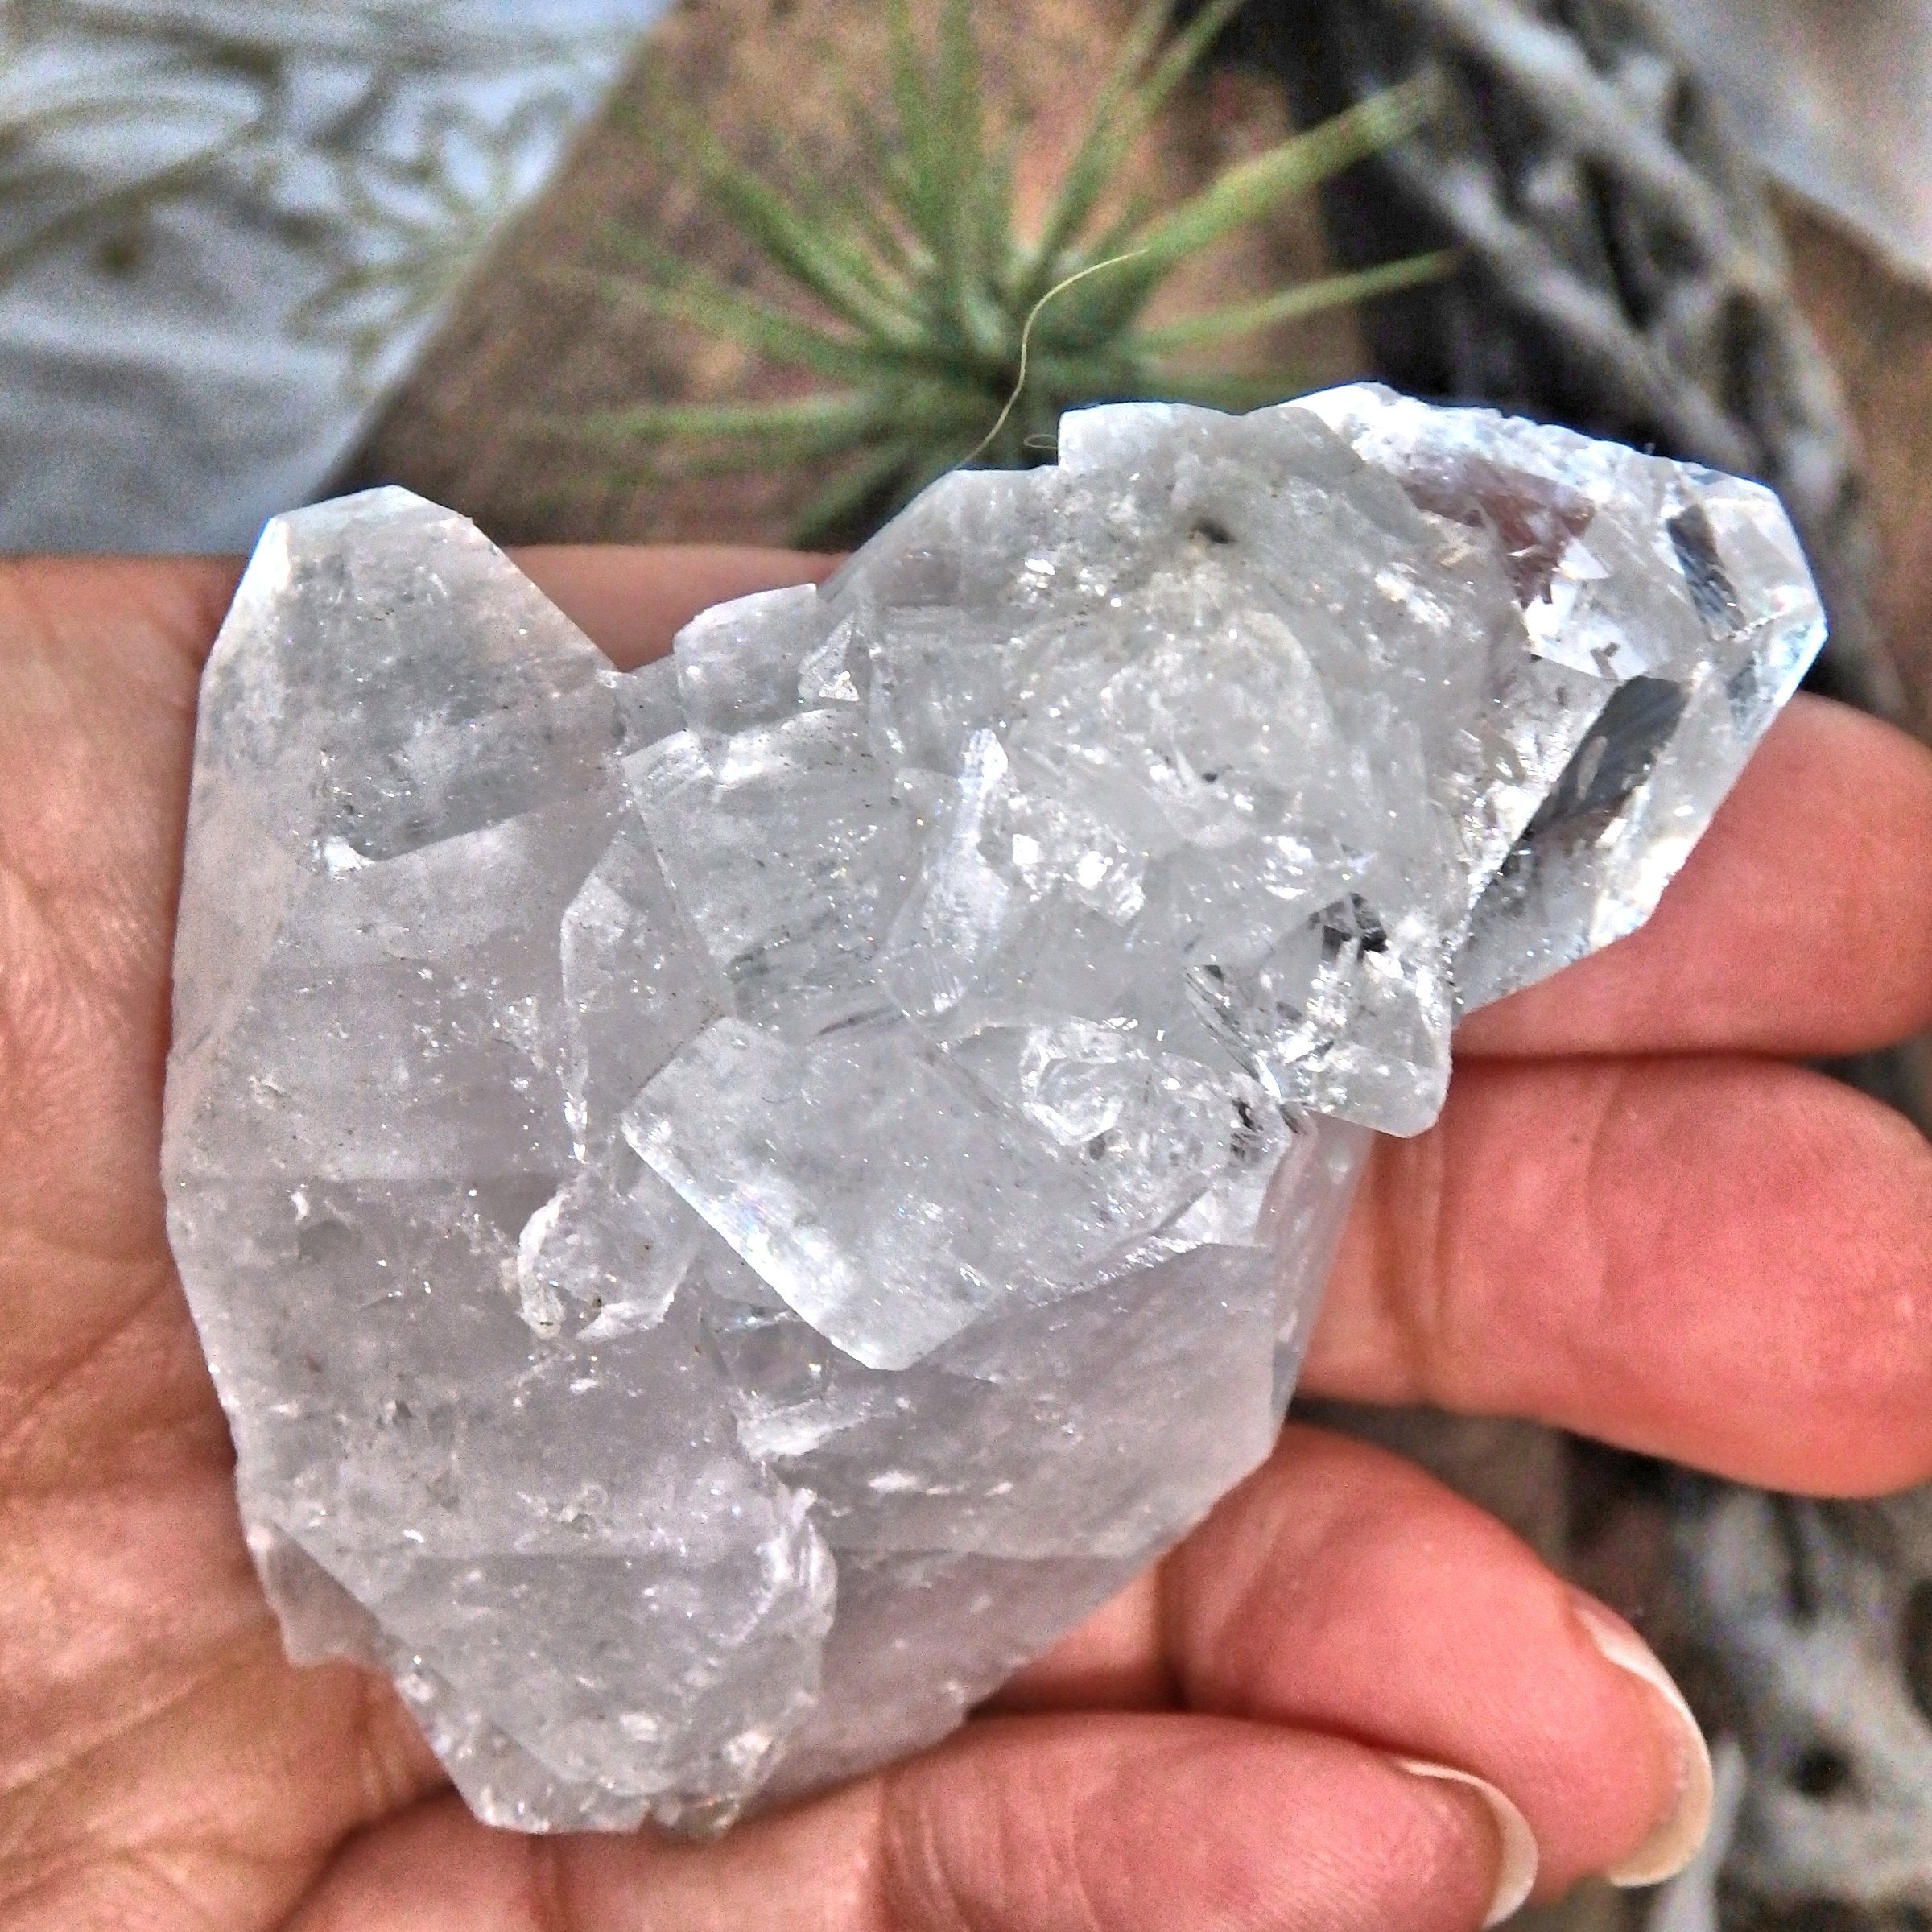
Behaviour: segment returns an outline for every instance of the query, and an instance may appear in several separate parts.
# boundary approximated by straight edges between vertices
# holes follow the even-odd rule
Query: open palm
[[[41,564],[0,574],[0,1925],[8,1928],[559,1932],[1241,1928],[1468,1929],[1521,1892],[1529,1852],[1480,1787],[1412,1769],[1451,1766],[1509,1795],[1540,1852],[1539,1897],[1595,1870],[1653,1877],[1679,1863],[1699,1831],[1708,1769],[1635,1637],[1468,1505],[1383,1452],[1291,1424],[1274,1455],[1183,1548],[939,1751],[701,1847],[639,1836],[527,1839],[477,1826],[456,1802],[385,1682],[349,1666],[291,1669],[248,1562],[231,1493],[231,1451],[165,1242],[157,1156],[172,931],[198,669],[236,575],[223,564]],[[1932,758],[1868,720],[1804,700],[1781,721],[1650,928],[1466,1027],[1448,1112],[1430,1136],[1380,1149],[1339,1265],[1305,1381],[1324,1393],[1532,1416],[1762,1484],[1826,1494],[1879,1491],[1932,1475],[1932,1153],[1903,1121],[1778,1057],[1859,1051],[1932,1022]],[[802,573],[775,552],[535,552],[525,565],[622,663],[652,655],[700,605]]]

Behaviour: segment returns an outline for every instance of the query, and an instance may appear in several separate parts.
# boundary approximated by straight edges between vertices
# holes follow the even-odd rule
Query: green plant
[[[1290,393],[1291,380],[1237,379],[1190,364],[1191,354],[1333,306],[1360,300],[1443,273],[1449,258],[1434,254],[1294,285],[1266,298],[1150,326],[1142,318],[1152,296],[1179,265],[1340,170],[1408,134],[1428,111],[1429,84],[1409,84],[1233,166],[1178,206],[1118,205],[1124,164],[1160,109],[1241,2],[1212,0],[1182,33],[1168,37],[1169,0],[1149,0],[1137,18],[1035,236],[1015,232],[1010,148],[989,140],[969,0],[943,0],[935,49],[922,47],[907,0],[886,0],[891,60],[889,123],[856,122],[871,177],[861,190],[839,189],[795,169],[785,192],[736,160],[716,136],[661,93],[652,113],[658,135],[698,176],[712,207],[749,237],[803,303],[774,306],[632,237],[616,242],[634,276],[604,277],[605,291],[818,379],[803,395],[770,402],[650,405],[601,414],[574,427],[650,464],[680,449],[690,471],[821,464],[832,472],[795,534],[809,543],[889,514],[938,475],[965,460],[1020,467],[1050,452],[1061,412],[1096,400],[1162,398],[1242,408]]]

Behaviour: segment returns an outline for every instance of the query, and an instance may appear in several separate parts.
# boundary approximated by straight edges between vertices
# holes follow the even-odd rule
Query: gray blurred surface
[[[506,214],[543,181],[663,0],[0,0],[0,549],[198,550],[247,547],[266,518],[317,491]]]
[[[1659,13],[1667,28],[1731,104],[1740,129],[1761,161],[1785,181],[1879,241],[1896,263],[1932,282],[1932,0],[1675,0]]]

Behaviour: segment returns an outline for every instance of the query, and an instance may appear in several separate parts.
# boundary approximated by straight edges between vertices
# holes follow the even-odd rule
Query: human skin
[[[521,1838],[471,1821],[383,1680],[347,1664],[291,1669],[246,1554],[232,1493],[232,1451],[166,1245],[158,1154],[171,946],[199,668],[236,579],[231,562],[47,562],[0,567],[0,1926],[10,1932],[1462,1932],[1488,1915],[1505,1854],[1496,1810],[1474,1785],[1411,1774],[1400,1760],[1457,1768],[1508,1795],[1534,1834],[1542,1898],[1592,1872],[1657,1870],[1687,1852],[1707,1792],[1702,1758],[1629,1634],[1482,1513],[1388,1454],[1300,1425],[1182,1548],[935,1752],[700,1846],[654,1835]],[[1932,757],[1870,720],[1803,699],[1782,719],[1646,930],[1465,1026],[1447,1111],[1430,1135],[1378,1146],[1333,1280],[1303,1381],[1323,1394],[1535,1418],[1744,1480],[1819,1495],[1869,1494],[1932,1477],[1932,1152],[1896,1116],[1787,1060],[1868,1049],[1932,1023]],[[718,597],[814,574],[819,564],[775,552],[526,552],[524,565],[623,664],[658,653],[682,617]]]

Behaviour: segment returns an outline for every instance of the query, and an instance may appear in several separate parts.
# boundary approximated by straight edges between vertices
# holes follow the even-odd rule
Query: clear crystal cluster
[[[947,477],[825,584],[745,597],[696,619],[668,660],[621,675],[467,522],[394,489],[296,513],[269,526],[204,682],[178,954],[164,1154],[174,1246],[237,1445],[242,1513],[293,1656],[351,1655],[389,1670],[477,1812],[525,1829],[712,1824],[920,1747],[1169,1546],[1269,1452],[1368,1134],[1424,1129],[1443,1100],[1455,1016],[1624,934],[1646,915],[1822,639],[1820,611],[1786,519],[1762,489],[1557,431],[1352,387],[1239,419],[1168,406],[1104,407],[1066,419],[1056,468]]]

